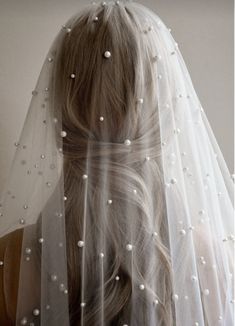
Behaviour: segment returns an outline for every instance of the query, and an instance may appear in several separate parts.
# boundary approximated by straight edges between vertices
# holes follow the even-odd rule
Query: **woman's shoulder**
[[[19,274],[22,242],[23,229],[18,229],[0,238],[0,309],[1,313],[0,316],[0,325],[8,326],[13,325],[15,321],[16,309],[18,286]]]

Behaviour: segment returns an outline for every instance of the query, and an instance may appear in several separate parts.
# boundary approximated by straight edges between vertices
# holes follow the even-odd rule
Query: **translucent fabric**
[[[168,29],[157,15],[142,5],[132,2],[105,3],[91,4],[68,20],[58,33],[46,57],[31,100],[24,126],[16,145],[16,151],[7,182],[1,196],[0,236],[6,235],[20,228],[24,228],[21,259],[16,325],[130,325],[134,326],[141,325],[210,326],[221,325],[232,326],[234,322],[234,250],[233,183],[204,111],[196,94],[178,46]],[[136,107],[135,116],[127,112],[123,120],[123,130],[117,130],[115,140],[110,131],[109,118],[106,111],[96,118],[91,114],[87,123],[90,127],[90,135],[80,132],[76,144],[71,142],[70,133],[76,133],[76,129],[66,131],[62,112],[60,95],[55,77],[59,66],[61,49],[64,39],[73,36],[73,27],[85,13],[89,13],[88,24],[94,24],[93,18],[108,16],[112,10],[125,10],[132,14],[139,29],[139,46],[152,71],[145,72],[143,62],[137,60],[139,74],[137,78],[144,81],[136,91]],[[78,310],[76,317],[71,316],[69,307],[71,303],[68,270],[72,259],[75,263],[77,281],[80,291],[76,294]],[[66,166],[72,162],[77,178],[77,187],[71,202],[67,194],[71,190],[65,180]],[[105,61],[105,65],[115,65],[112,45],[101,51],[101,61]],[[120,318],[110,322],[109,314],[116,309],[115,301],[120,299],[122,309],[115,312]],[[67,205],[77,213],[78,219],[75,224],[71,218]],[[75,243],[76,249],[72,254],[68,249],[68,243]],[[72,71],[68,71],[68,78],[78,78]],[[94,124],[99,125],[99,134],[94,134]],[[153,95],[148,87],[148,79],[152,82]],[[75,149],[76,157],[70,158],[70,151]],[[104,50],[111,52],[102,57]],[[132,288],[125,287],[129,281]]]

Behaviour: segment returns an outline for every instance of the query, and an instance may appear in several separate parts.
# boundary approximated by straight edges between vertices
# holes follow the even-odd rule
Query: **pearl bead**
[[[191,278],[192,281],[197,281],[197,277],[194,275],[192,275]]]
[[[64,201],[67,201],[67,197],[65,195],[64,197]]]
[[[109,51],[105,51],[104,56],[106,58],[110,58],[111,56],[111,52]]]
[[[85,302],[81,302],[80,306],[83,308],[84,306],[85,308],[86,303]]]
[[[67,132],[65,131],[61,131],[61,137],[66,137],[67,136]]]
[[[39,238],[38,241],[38,242],[42,244],[44,241],[44,239],[43,238]]]
[[[222,316],[219,316],[218,319],[220,321],[224,320],[223,319]]]
[[[144,290],[145,288],[144,284],[140,284],[139,287],[140,290]]]
[[[76,75],[73,73],[69,76],[73,79],[75,79]]]
[[[197,213],[200,215],[204,215],[205,214],[205,210],[201,210]]]
[[[117,275],[115,278],[116,281],[119,281],[120,277]]]
[[[23,218],[22,217],[19,221],[19,223],[23,225],[24,223],[25,225],[25,219]]]
[[[112,200],[110,199],[106,202],[110,205],[112,204]]]
[[[185,300],[188,300],[189,297],[186,295],[184,297]]]
[[[157,232],[153,232],[152,236],[153,235],[155,237],[159,236],[158,235],[158,233]]]
[[[209,289],[204,289],[203,293],[205,294],[203,295],[209,295]]]
[[[177,294],[174,294],[173,297],[174,300],[178,300],[179,298]]]
[[[135,189],[133,189],[133,193],[136,194],[137,194],[137,190]]]
[[[22,325],[26,325],[28,321],[26,317],[25,317],[21,319],[20,324]]]
[[[176,184],[177,182],[178,181],[174,178],[173,178],[170,180],[171,184]]]
[[[71,28],[67,28],[66,31],[68,33],[72,32],[71,31]]]
[[[4,262],[2,261],[0,261],[0,266],[3,266],[4,264]]]
[[[82,177],[83,180],[86,180],[88,177],[87,173],[86,175],[85,173]]]
[[[101,115],[99,119],[101,122],[104,121],[104,117],[102,116]]]
[[[127,252],[128,251],[132,251],[133,247],[131,244],[127,244],[126,247]]]
[[[153,301],[154,305],[158,305],[159,303],[160,302],[156,299]]]
[[[54,61],[53,60],[53,58],[49,57],[48,60],[50,62]]]
[[[53,119],[54,123],[57,123],[59,121],[57,120],[59,119],[55,118]]]
[[[23,208],[26,209],[29,207],[26,205],[24,205]]]
[[[137,101],[138,103],[143,104],[144,101],[143,98],[139,98]]]
[[[161,78],[162,80],[162,75],[160,73],[157,78],[160,80]]]
[[[104,253],[101,252],[99,255],[101,258],[104,258]]]
[[[186,232],[183,228],[181,231],[180,229],[180,234],[184,236],[185,234],[186,236]]]
[[[177,127],[174,131],[175,134],[180,134],[181,130],[178,128]]]
[[[106,6],[108,4],[105,2],[106,1],[102,2],[102,6]]]
[[[58,278],[57,275],[53,274],[51,276],[51,281],[55,282],[55,280],[56,282]]]
[[[150,159],[149,155],[148,157],[147,155],[145,158],[146,161],[149,161]]]
[[[199,326],[199,324],[200,323],[196,322],[195,321],[194,326]]]
[[[128,139],[127,138],[124,142],[125,145],[127,146],[131,145],[131,141]]]
[[[65,289],[65,286],[62,282],[59,286],[59,289],[62,293]]]
[[[84,241],[81,240],[77,242],[78,247],[84,247]]]
[[[36,316],[38,316],[40,314],[40,310],[38,309],[34,309],[33,311],[33,315]]]
[[[96,16],[96,17],[93,18],[93,21],[96,22],[100,19]]]
[[[31,254],[31,248],[26,248],[25,250],[26,254]]]
[[[39,157],[41,157],[41,159],[45,159],[45,155],[43,154]]]

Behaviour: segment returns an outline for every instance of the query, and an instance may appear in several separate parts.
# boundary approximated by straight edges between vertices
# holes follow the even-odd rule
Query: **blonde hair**
[[[83,200],[83,187],[81,179],[86,161],[88,143],[93,142],[92,156],[94,160],[90,172],[94,174],[93,181],[102,172],[99,163],[100,155],[109,155],[114,162],[124,162],[109,171],[113,193],[123,191],[115,185],[116,179],[133,184],[137,190],[143,193],[143,201],[136,204],[141,215],[138,220],[139,243],[144,243],[148,212],[146,208],[150,191],[156,193],[156,223],[158,227],[159,235],[156,245],[157,265],[143,275],[147,284],[150,277],[155,277],[159,290],[159,303],[157,312],[160,325],[173,325],[171,268],[169,252],[168,226],[165,217],[164,183],[162,179],[160,135],[156,103],[156,90],[148,41],[143,32],[142,23],[134,4],[128,5],[124,3],[110,4],[104,5],[91,5],[74,20],[69,35],[65,35],[61,47],[57,53],[57,62],[55,80],[55,85],[62,113],[63,130],[68,132],[63,144],[64,162],[65,192],[68,199],[66,203],[66,222],[70,313],[71,325],[79,325],[81,312],[80,301],[81,282],[80,277],[81,264],[80,253],[77,249],[77,240],[81,238],[82,232]],[[110,271],[104,275],[105,291],[104,305],[106,325],[119,325],[131,312],[132,281],[130,272],[120,257],[119,251],[120,233],[116,231],[123,226],[118,222],[123,219],[121,207],[123,199],[115,201],[114,221],[106,235],[106,241],[110,249],[109,253]],[[86,262],[88,273],[88,306],[84,311],[84,325],[97,326],[98,314],[101,308],[98,295],[97,278],[92,268],[93,250],[88,243],[86,247]],[[146,153],[151,154],[151,171],[154,182],[152,189],[148,189],[139,158],[142,154],[144,158]],[[131,153],[129,160],[123,161],[123,153],[118,144],[129,138],[133,139],[138,138],[138,152]],[[139,105],[137,99],[144,93],[145,104],[152,108],[150,113],[139,120]],[[99,151],[99,144],[103,141],[114,142],[116,145],[114,154],[111,147],[107,147],[105,151]],[[143,310],[142,318],[139,322],[140,325],[148,325],[150,316]],[[95,196],[89,203],[89,211],[94,213],[96,205]],[[110,282],[117,274],[121,276],[113,288]],[[106,61],[103,55],[106,50],[111,51],[111,57]],[[101,115],[106,117],[101,126],[97,121]],[[69,78],[72,73],[77,77],[73,79]],[[141,249],[143,255],[147,248]],[[116,295],[111,295],[113,290]]]

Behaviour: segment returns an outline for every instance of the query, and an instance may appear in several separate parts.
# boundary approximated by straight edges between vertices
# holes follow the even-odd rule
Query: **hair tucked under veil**
[[[7,182],[1,197],[0,235],[5,238],[11,234],[20,234],[22,246],[20,257],[16,320],[12,321],[15,325],[74,326],[116,325],[125,326],[197,326],[234,325],[233,258],[234,251],[233,186],[227,167],[193,86],[178,46],[169,30],[157,15],[142,5],[127,1],[111,1],[91,4],[69,19],[58,33],[46,57],[35,88],[21,135],[15,144],[16,151]],[[3,271],[12,257],[6,253],[3,264]],[[6,310],[11,311],[11,303],[6,292]],[[5,272],[5,290],[10,288],[8,279]]]

